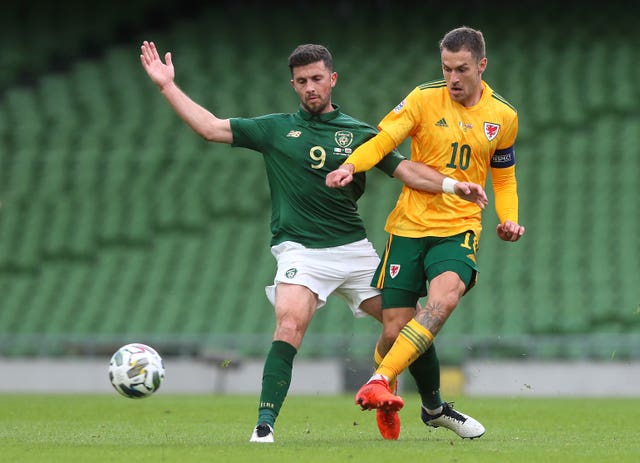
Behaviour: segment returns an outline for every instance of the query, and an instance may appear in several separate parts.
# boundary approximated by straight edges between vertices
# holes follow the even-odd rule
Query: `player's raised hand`
[[[171,58],[171,53],[167,52],[165,55],[165,60],[166,64],[162,62],[155,45],[153,42],[143,41],[141,48],[141,53],[140,58],[143,67],[153,82],[162,90],[165,86],[174,81],[175,73]]]
[[[484,190],[481,185],[469,182],[457,182],[454,186],[455,193],[460,197],[465,200],[476,204],[482,209],[484,209],[488,202],[488,199]]]
[[[353,164],[344,164],[337,169],[327,174],[325,182],[328,187],[335,188],[342,187],[350,183],[353,179]]]
[[[508,220],[507,219],[504,223],[500,224],[496,227],[496,231],[500,239],[506,241],[514,242],[519,240],[523,236],[525,232],[525,228],[518,224]]]

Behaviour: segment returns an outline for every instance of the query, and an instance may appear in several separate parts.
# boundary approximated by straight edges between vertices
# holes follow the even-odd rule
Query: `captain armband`
[[[490,164],[492,168],[503,168],[510,167],[515,165],[515,151],[513,146],[505,149],[496,150],[492,156]]]

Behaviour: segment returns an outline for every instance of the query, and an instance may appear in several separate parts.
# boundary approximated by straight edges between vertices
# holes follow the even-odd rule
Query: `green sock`
[[[287,395],[291,380],[292,373],[293,361],[297,351],[293,346],[283,341],[274,341],[264,363],[258,418],[258,424],[264,422],[269,424],[273,427],[277,417]]]
[[[409,366],[409,370],[415,381],[424,406],[429,409],[435,409],[442,405],[442,400],[440,394],[440,369],[439,360],[433,343],[428,350],[417,359]]]

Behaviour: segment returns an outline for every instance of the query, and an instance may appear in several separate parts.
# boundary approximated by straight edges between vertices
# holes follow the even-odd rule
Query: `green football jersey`
[[[355,148],[376,134],[377,130],[371,126],[342,113],[338,106],[334,104],[334,110],[328,113],[313,115],[302,110],[292,114],[273,114],[252,118],[230,118],[233,135],[233,146],[251,149],[262,153],[265,164],[271,196],[272,211],[271,218],[272,246],[285,241],[293,241],[310,248],[320,248],[338,246],[366,238],[366,230],[357,209],[357,201],[364,192],[366,182],[365,173],[355,174],[353,182],[343,188],[328,188],[325,183],[325,177],[329,172],[338,168]],[[395,151],[383,159],[377,166],[390,176],[404,157]]]

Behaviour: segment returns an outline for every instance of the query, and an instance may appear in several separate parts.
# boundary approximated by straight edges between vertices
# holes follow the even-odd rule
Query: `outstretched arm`
[[[487,205],[488,199],[484,190],[480,185],[468,182],[459,182],[444,175],[438,171],[421,163],[407,160],[404,160],[398,164],[396,169],[393,173],[394,177],[402,181],[408,186],[415,189],[426,191],[432,193],[453,193],[465,200],[477,204],[482,210]],[[354,168],[353,164],[345,162],[337,169],[327,174],[326,181],[326,185],[334,188],[344,186],[351,182],[353,178]]]
[[[465,200],[477,204],[482,210],[487,205],[488,201],[485,191],[480,185],[469,182],[460,182],[447,177],[438,171],[424,164],[408,160],[405,160],[401,162],[393,173],[394,177],[402,181],[408,186],[414,189],[426,191],[432,193],[453,193]]]
[[[353,164],[347,163],[343,163],[339,168],[332,171],[328,173],[326,177],[325,182],[328,187],[335,188],[346,186],[348,184],[353,180],[353,176],[355,169]]]
[[[158,86],[161,92],[178,115],[198,134],[206,140],[231,144],[233,140],[229,119],[220,119],[210,112],[189,98],[174,82],[175,72],[170,52],[165,53],[165,63],[163,63],[153,42],[144,41],[142,44],[140,57],[142,65],[152,81]]]
[[[353,173],[360,172],[368,170],[374,166],[398,145],[388,133],[382,131],[357,148],[346,160],[339,168],[329,173],[326,178],[326,185],[333,188],[344,186],[351,182],[353,178]]]

